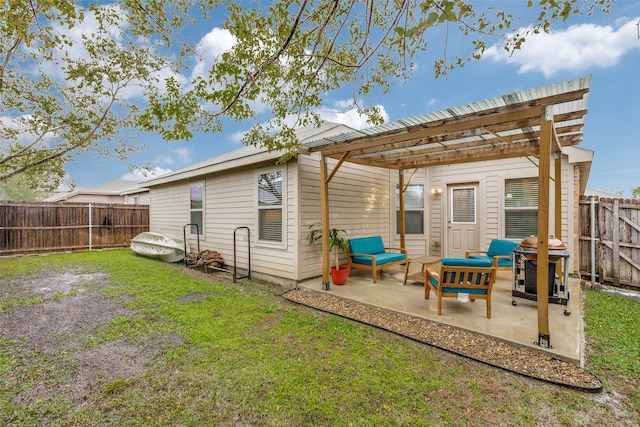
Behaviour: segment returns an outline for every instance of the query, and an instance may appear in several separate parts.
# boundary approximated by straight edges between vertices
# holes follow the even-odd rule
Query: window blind
[[[475,188],[457,188],[452,190],[452,223],[476,223],[475,200]]]
[[[537,235],[538,211],[537,207],[538,199],[538,181],[537,177],[530,177],[505,180],[505,238],[510,239],[521,239],[533,235]]]

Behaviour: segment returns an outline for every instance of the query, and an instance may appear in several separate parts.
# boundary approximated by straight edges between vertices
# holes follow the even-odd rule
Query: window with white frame
[[[424,234],[424,185],[409,185],[404,195],[404,200],[405,210],[404,214],[405,222],[405,234]],[[399,209],[400,205],[399,198],[400,191],[398,186],[396,186],[396,230],[397,234],[400,234],[400,213]]]
[[[532,235],[537,235],[538,215],[538,177],[527,178],[505,179],[505,238],[510,239],[522,239]]]
[[[202,235],[203,233],[203,222],[204,212],[203,193],[204,185],[201,183],[190,185],[190,232],[193,236],[197,234]]]
[[[451,203],[450,207],[451,211],[451,222],[455,224],[476,224],[477,220],[476,203],[476,187],[457,187],[451,189]]]
[[[281,243],[283,239],[283,171],[274,171],[272,172],[263,173],[258,176],[258,217],[259,221],[258,228],[258,240],[263,241]]]

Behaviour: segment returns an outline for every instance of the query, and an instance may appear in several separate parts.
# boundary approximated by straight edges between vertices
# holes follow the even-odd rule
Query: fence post
[[[595,217],[595,198],[591,196],[590,203],[590,211],[591,219],[590,217],[591,237],[591,276],[592,288],[595,289],[595,285],[596,281],[595,279],[596,275],[596,240]]]
[[[620,226],[619,203],[619,199],[615,198],[613,206],[613,218],[612,243],[613,255],[612,264],[613,282],[614,286],[620,286]]]
[[[89,246],[88,248],[90,252],[92,249],[92,204],[88,204],[88,234],[89,232],[88,240]]]

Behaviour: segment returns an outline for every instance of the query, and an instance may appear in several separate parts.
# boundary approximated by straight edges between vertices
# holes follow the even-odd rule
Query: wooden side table
[[[424,274],[426,266],[437,264],[441,262],[441,257],[435,256],[422,256],[417,258],[409,259],[407,262],[405,274],[404,285],[406,285],[408,280],[415,282],[420,283],[424,285]],[[409,276],[409,268],[411,263],[417,263],[421,264],[421,271],[418,273],[414,273]]]

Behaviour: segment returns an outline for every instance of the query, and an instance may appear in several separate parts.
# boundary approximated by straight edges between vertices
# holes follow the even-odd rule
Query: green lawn
[[[0,421],[0,425],[119,425],[195,426],[212,425],[335,425],[374,426],[461,425],[637,425],[640,421],[637,389],[640,383],[639,333],[640,302],[593,292],[586,292],[586,329],[589,346],[588,368],[605,382],[604,393],[590,394],[543,383],[483,365],[368,326],[285,302],[282,287],[258,281],[241,281],[237,284],[189,271],[184,267],[135,256],[129,249],[112,251],[0,259]],[[74,298],[79,301],[90,292],[96,292],[120,310],[105,323],[82,334],[66,335],[67,343],[81,336],[81,346],[51,352],[29,347],[29,340],[7,335],[10,319],[30,310],[37,315]],[[82,274],[105,272],[111,286],[91,276],[73,289],[47,294],[25,291],[23,285],[57,273]],[[104,365],[117,369],[111,353],[92,359],[96,370],[87,369],[87,355],[101,354],[100,349],[115,349],[121,365],[130,363],[137,368],[118,378],[99,368]],[[73,306],[80,314],[83,306]]]

